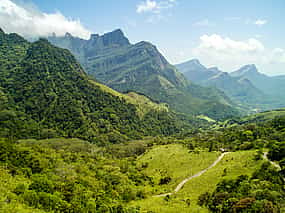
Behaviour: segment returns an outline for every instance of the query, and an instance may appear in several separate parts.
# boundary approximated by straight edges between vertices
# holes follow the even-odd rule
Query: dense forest
[[[1,137],[11,138],[47,138],[59,136],[64,137],[78,137],[96,143],[101,143],[110,142],[115,143],[130,139],[140,138],[146,135],[170,135],[179,131],[188,122],[182,122],[178,114],[168,111],[151,110],[142,117],[139,117],[136,106],[127,102],[124,98],[118,97],[104,91],[88,77],[72,55],[68,51],[52,46],[47,40],[43,39],[33,43],[29,43],[24,39],[16,34],[5,34],[2,30],[0,33],[0,82],[1,106],[0,121]]]

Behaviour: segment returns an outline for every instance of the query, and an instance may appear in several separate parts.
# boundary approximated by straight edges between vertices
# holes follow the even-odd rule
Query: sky
[[[154,43],[170,63],[177,64],[195,58],[199,59],[201,63],[208,67],[215,66],[224,71],[229,72],[236,70],[247,64],[255,64],[260,72],[270,75],[285,75],[285,29],[284,25],[285,15],[285,0],[239,0],[233,1],[223,0],[103,0],[14,0],[0,0],[0,27],[8,33],[15,32],[27,38],[50,35],[54,32],[58,35],[63,35],[68,32],[75,36],[88,39],[91,33],[97,33],[102,34],[120,28],[133,44],[142,40]]]

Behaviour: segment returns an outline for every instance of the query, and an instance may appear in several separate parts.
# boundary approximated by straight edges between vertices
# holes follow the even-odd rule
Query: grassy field
[[[208,191],[211,192],[215,189],[216,184],[223,179],[229,179],[234,178],[240,175],[245,174],[250,175],[257,167],[261,165],[262,161],[255,162],[254,157],[253,158],[255,151],[243,151],[239,152],[230,153],[223,158],[216,166],[209,170],[201,176],[193,179],[186,184],[183,189],[176,194],[170,197],[169,201],[162,197],[156,198],[150,196],[146,199],[139,201],[131,203],[132,206],[141,206],[141,212],[147,212],[151,211],[154,212],[173,213],[188,212],[199,213],[208,212],[208,210],[197,205],[198,196]],[[180,163],[176,163],[169,167],[168,171],[179,171]],[[191,163],[192,165],[199,164],[202,160],[197,156],[197,163],[193,162]],[[199,157],[203,158],[206,156],[211,156],[211,153],[204,153]],[[161,166],[157,162],[156,165],[159,168],[165,168],[164,161]],[[190,206],[187,205],[186,200],[190,198]],[[160,147],[159,148],[161,151],[166,148]],[[183,156],[179,159],[182,160]],[[216,155],[214,153],[213,157]],[[158,148],[155,148],[153,151]],[[195,167],[198,169],[198,166]]]
[[[208,152],[190,153],[183,145],[177,144],[169,144],[171,145],[157,146],[152,149],[144,155],[139,158],[138,163],[140,165],[147,165],[144,171],[147,175],[153,177],[155,185],[152,189],[152,194],[157,194],[169,192],[173,191],[178,184],[184,179],[195,174],[200,171],[206,168],[213,163],[220,153],[214,152],[210,153]],[[159,185],[160,179],[164,177],[170,177],[171,181],[167,184],[163,185]]]

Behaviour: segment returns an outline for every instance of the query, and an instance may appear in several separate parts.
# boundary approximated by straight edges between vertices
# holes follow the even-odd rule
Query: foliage
[[[16,34],[5,34],[2,32],[0,36],[0,100],[1,104],[0,115],[0,136],[8,138],[48,138],[61,136],[66,137],[77,137],[100,144],[110,143],[119,143],[126,140],[140,138],[146,135],[168,135],[176,133],[184,125],[175,114],[166,110],[157,110],[152,107],[140,114],[137,106],[133,103],[127,102],[124,98],[105,91],[101,86],[89,79],[75,59],[69,51],[54,47],[47,40],[43,39],[33,43],[28,42]]]
[[[217,186],[216,190],[211,194],[207,192],[199,196],[199,205],[205,205],[213,212],[280,212],[281,204],[285,202],[284,198],[285,196],[285,192],[282,185],[283,181],[276,171],[269,163],[265,163],[253,174],[251,178],[245,175],[241,175],[235,179],[224,180],[220,182]]]
[[[10,208],[13,203],[18,203],[24,209],[32,208],[50,212],[136,212],[126,207],[126,202],[144,197],[144,190],[137,185],[143,185],[148,183],[148,177],[141,173],[136,167],[133,156],[128,158],[115,158],[106,152],[101,148],[83,141],[76,139],[52,139],[43,141],[31,140],[27,140],[16,143],[12,143],[5,140],[1,140],[0,145],[0,169],[2,174],[7,174],[13,181],[13,185],[6,188],[1,192],[1,197],[9,197],[9,200],[1,207],[4,211]],[[7,177],[0,176],[0,181],[3,182]]]

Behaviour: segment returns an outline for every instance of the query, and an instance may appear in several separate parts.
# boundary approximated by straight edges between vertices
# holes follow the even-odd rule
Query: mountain
[[[198,83],[210,78],[219,73],[221,71],[217,71],[214,67],[213,69],[208,69],[200,63],[200,61],[196,59],[194,59],[184,63],[176,65],[177,69],[184,74],[185,77],[191,81]]]
[[[254,65],[250,65],[246,66],[239,70],[233,73],[229,73],[221,71],[217,67],[207,68],[200,63],[198,59],[195,59],[175,66],[190,80],[203,86],[212,86],[217,88],[221,90],[234,101],[240,104],[240,106],[246,110],[264,110],[282,107],[278,99],[272,96],[272,94],[267,93],[261,88],[255,82],[259,79],[264,83],[266,76],[259,73]]]
[[[120,29],[100,36],[96,34],[92,35],[89,40],[84,40],[74,37],[69,34],[63,37],[59,37],[53,36],[48,38],[53,44],[60,47],[69,49],[77,58],[90,76],[95,77],[99,81],[116,90],[125,93],[131,91],[143,94],[149,97],[154,101],[167,103],[171,108],[178,112],[194,115],[200,114],[204,114],[215,119],[222,119],[238,113],[232,106],[232,102],[227,98],[225,94],[216,89],[202,87],[189,82],[183,75],[162,56],[155,46],[148,42],[143,41],[136,44],[131,44]]]
[[[238,70],[231,73],[230,72],[231,76],[249,79],[255,86],[261,90],[266,94],[280,98],[284,104],[285,100],[284,94],[285,92],[285,76],[268,76],[259,72],[258,71],[255,65],[251,64],[253,65],[247,65],[242,67]]]
[[[0,137],[17,137],[23,129],[20,137],[50,137],[54,136],[77,137],[98,143],[113,142],[113,143],[131,138],[137,138],[146,135],[168,135],[177,132],[181,127],[175,114],[169,111],[167,107],[152,103],[148,98],[144,99],[138,95],[120,95],[103,85],[90,79],[85,73],[74,57],[69,51],[53,46],[45,39],[30,43],[16,34],[6,34],[1,30],[0,35],[0,100],[1,104],[0,119]]]

